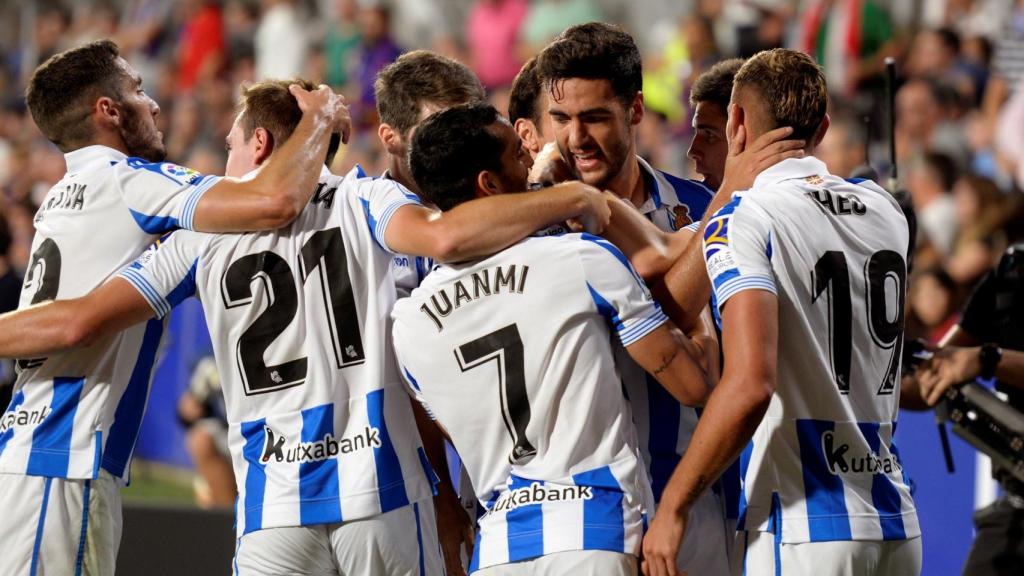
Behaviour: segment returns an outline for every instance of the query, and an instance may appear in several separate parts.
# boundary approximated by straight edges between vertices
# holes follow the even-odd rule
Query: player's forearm
[[[736,459],[753,436],[767,409],[772,396],[771,387],[765,383],[749,383],[745,385],[737,379],[725,377],[711,395],[684,456],[671,477],[662,497],[657,513],[686,514],[697,499],[725,470]]]
[[[432,420],[420,403],[416,401],[411,401],[416,424],[426,456],[440,480],[438,487],[439,496],[447,492],[454,493],[448,470],[447,457],[445,449],[445,440],[444,435],[436,422]]]
[[[566,183],[539,191],[497,195],[466,202],[448,211],[437,214],[430,220],[426,242],[419,242],[407,250],[387,242],[400,252],[406,252],[430,257],[440,261],[458,261],[491,255],[519,241],[538,230],[579,216],[587,210],[589,199],[576,183]]]
[[[611,213],[611,219],[608,226],[602,235],[620,249],[627,257],[637,273],[649,283],[659,280],[671,267],[685,243],[675,241],[667,234],[658,228],[633,207],[610,193],[605,193]]]
[[[28,358],[46,355],[89,344],[94,336],[90,331],[81,327],[81,323],[75,321],[75,310],[81,310],[81,299],[42,303],[0,315],[0,357],[9,358]]]
[[[302,211],[314,192],[324,163],[331,134],[331,124],[317,114],[306,113],[292,134],[271,156],[252,180],[224,179],[204,194],[197,206],[193,226],[196,230],[215,233],[272,230],[287,225]]]

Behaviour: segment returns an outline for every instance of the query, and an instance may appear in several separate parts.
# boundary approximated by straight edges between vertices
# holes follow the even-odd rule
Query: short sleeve
[[[385,243],[385,233],[392,217],[402,207],[408,205],[422,206],[421,201],[416,195],[397,182],[389,179],[380,179],[360,178],[354,182],[355,192],[359,198],[366,220],[374,239],[380,247],[389,252],[396,253]]]
[[[766,216],[754,207],[746,205],[741,194],[736,194],[729,203],[724,206],[710,218],[705,228],[703,241],[705,262],[712,287],[714,301],[719,311],[730,297],[743,290],[756,289],[764,290],[777,294],[776,282],[771,266],[772,245],[770,224]]]
[[[579,255],[582,265],[588,291],[598,311],[608,322],[624,346],[629,346],[666,322],[667,318],[657,303],[653,300],[647,287],[621,251],[605,239],[584,233],[580,238]]]
[[[168,162],[153,163],[137,158],[129,158],[114,167],[116,180],[124,201],[135,221],[143,231],[152,234],[162,234],[179,228],[192,230],[196,208],[203,195],[219,181],[220,177],[203,175],[191,169]]]
[[[152,307],[158,318],[166,316],[171,309],[186,298],[196,293],[196,272],[200,251],[207,236],[187,231],[178,231],[156,244],[117,275],[133,285]]]

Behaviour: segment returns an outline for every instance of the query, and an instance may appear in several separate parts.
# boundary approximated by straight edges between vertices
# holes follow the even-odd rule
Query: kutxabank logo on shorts
[[[882,457],[868,450],[861,455],[850,454],[851,446],[847,443],[838,442],[835,434],[832,430],[822,433],[822,449],[829,472],[834,475],[847,474],[872,474],[883,473],[888,474],[902,471],[902,467],[896,455],[892,454]]]
[[[360,432],[348,437],[336,438],[332,433],[326,433],[321,439],[308,442],[300,442],[289,447],[287,437],[276,433],[268,426],[264,425],[265,438],[261,457],[258,463],[266,465],[272,462],[303,463],[322,461],[368,448],[378,448],[382,447],[379,428],[367,426]]]
[[[572,500],[591,500],[593,496],[593,488],[589,486],[547,486],[540,482],[533,482],[527,486],[511,490],[497,499],[489,512],[510,511],[522,506],[552,502]]]

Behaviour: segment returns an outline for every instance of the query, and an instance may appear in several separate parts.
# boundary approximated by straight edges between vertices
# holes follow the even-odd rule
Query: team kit
[[[352,123],[343,97],[300,79],[265,80],[242,89],[224,176],[206,175],[165,161],[156,105],[114,43],[101,40],[55,55],[34,71],[27,93],[28,107],[41,132],[66,155],[67,172],[42,201],[19,310],[0,317],[0,356],[19,359],[12,402],[0,418],[0,573],[11,575],[114,574],[121,533],[121,501],[167,316],[186,297],[202,302],[223,387],[237,492],[234,575],[433,575],[920,574],[920,530],[908,480],[895,443],[909,235],[906,219],[892,196],[873,182],[833,176],[813,152],[829,127],[827,86],[821,68],[807,55],[782,48],[719,63],[704,73],[692,89],[694,138],[688,153],[702,178],[689,181],[661,171],[637,155],[636,133],[644,115],[640,54],[632,37],[617,26],[591,22],[567,29],[525,65],[516,79],[507,115],[488,104],[481,82],[463,64],[429,51],[407,52],[381,71],[374,86],[388,168],[382,175],[328,170]],[[463,480],[449,478],[448,453],[457,454]],[[468,514],[458,492],[475,502]]]

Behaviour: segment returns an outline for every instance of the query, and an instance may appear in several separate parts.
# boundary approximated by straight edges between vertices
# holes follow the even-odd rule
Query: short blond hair
[[[822,68],[808,55],[794,50],[777,48],[760,52],[747,60],[735,75],[734,89],[753,88],[762,99],[764,108],[768,115],[769,129],[786,126],[793,127],[793,138],[811,141],[825,117],[828,103],[827,85]]]

